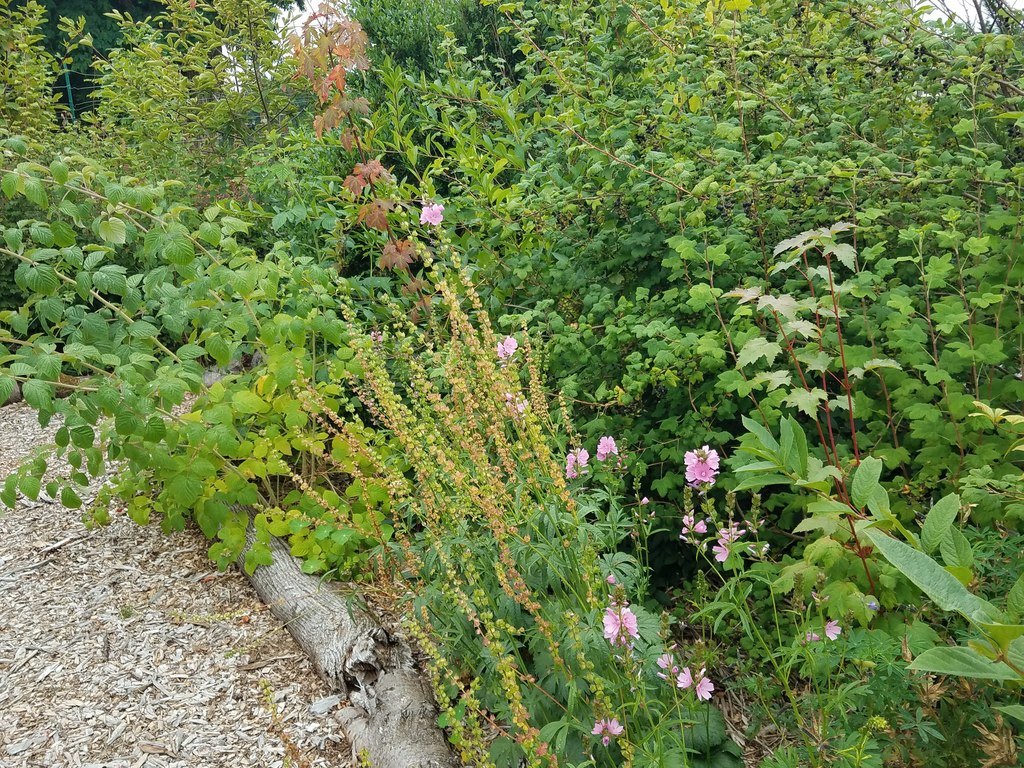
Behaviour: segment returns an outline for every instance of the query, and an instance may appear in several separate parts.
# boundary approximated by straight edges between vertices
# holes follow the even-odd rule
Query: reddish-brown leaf
[[[380,268],[387,269],[408,270],[409,265],[416,259],[416,252],[415,247],[412,242],[407,239],[401,240],[391,240],[385,245],[383,254],[380,260]]]
[[[372,185],[379,179],[389,180],[391,176],[387,168],[377,159],[373,159],[364,164],[360,164],[355,166]]]
[[[358,173],[360,167],[357,165],[353,173],[346,178],[343,183],[344,188],[351,192],[353,196],[358,196],[368,185],[368,183],[361,173]]]
[[[374,200],[362,206],[359,210],[357,221],[364,224],[368,227],[382,231],[387,231],[388,227],[387,212],[394,206],[393,202],[389,201]]]

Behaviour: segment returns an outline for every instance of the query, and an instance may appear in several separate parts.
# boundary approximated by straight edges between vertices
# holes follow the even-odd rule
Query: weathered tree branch
[[[304,574],[282,540],[271,538],[272,565],[259,567],[248,578],[261,598],[309,656],[317,673],[331,689],[345,694],[351,704],[336,715],[352,745],[353,757],[364,756],[374,768],[457,768],[458,764],[437,724],[437,710],[431,692],[414,667],[409,643],[384,627],[370,615],[312,575]],[[249,527],[246,550],[255,542],[255,532]],[[238,564],[244,563],[244,551]]]

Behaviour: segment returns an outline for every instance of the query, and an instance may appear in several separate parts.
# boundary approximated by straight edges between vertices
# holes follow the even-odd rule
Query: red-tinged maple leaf
[[[376,183],[377,179],[390,180],[391,175],[387,168],[377,159],[373,159],[364,164],[360,164],[356,166],[364,177],[372,184]]]
[[[343,181],[343,187],[352,193],[353,196],[358,196],[368,185],[368,183],[360,171],[360,167],[357,165],[353,172]]]
[[[371,228],[383,231],[387,231],[388,227],[387,212],[393,208],[394,204],[392,201],[387,201],[375,200],[362,206],[359,210],[357,221]]]
[[[384,269],[408,270],[409,265],[416,259],[416,252],[414,244],[408,239],[391,240],[385,245],[383,254],[380,260],[380,267]]]
[[[417,277],[411,279],[401,288],[401,292],[406,295],[418,294],[426,291],[429,285],[426,281],[421,278]]]
[[[340,136],[340,143],[346,151],[351,151],[356,143],[356,134],[350,129],[345,129]]]

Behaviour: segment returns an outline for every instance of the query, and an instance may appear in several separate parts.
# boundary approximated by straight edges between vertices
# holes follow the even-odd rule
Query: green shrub
[[[804,276],[799,262],[780,272],[775,243],[846,220],[855,225],[840,245],[850,266],[836,266],[848,367],[858,369],[852,423],[914,504],[1005,450],[972,415],[976,399],[1009,408],[1024,395],[1019,374],[1020,214],[1020,51],[1009,36],[975,34],[923,20],[920,12],[847,3],[686,3],[669,6],[653,2],[623,6],[535,3],[503,7],[527,56],[525,80],[511,88],[455,63],[445,78],[426,83],[385,74],[394,86],[378,108],[379,140],[413,173],[445,192],[465,229],[459,241],[484,270],[490,308],[510,312],[508,328],[525,321],[545,338],[550,374],[572,404],[587,435],[618,433],[646,448],[637,469],[646,487],[677,504],[683,487],[682,454],[688,444],[723,443],[740,432],[739,417],[757,412],[774,428],[781,414],[794,414],[812,428],[831,420],[840,461],[856,457],[838,360],[835,322],[824,327],[826,354],[805,387],[795,370],[787,338],[802,356],[818,337],[787,326],[782,340],[766,306],[750,308],[735,301],[753,291],[794,301],[802,314],[785,323],[826,315],[819,273]],[[417,93],[409,99],[390,98],[401,87]]]

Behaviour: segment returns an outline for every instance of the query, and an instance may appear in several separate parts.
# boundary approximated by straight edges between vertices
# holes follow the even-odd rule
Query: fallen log
[[[455,768],[459,765],[437,723],[437,712],[432,693],[414,667],[411,648],[403,638],[391,632],[353,602],[345,599],[320,579],[304,573],[284,542],[271,538],[272,565],[260,566],[247,578],[278,620],[282,621],[301,648],[309,656],[319,677],[333,690],[344,694],[350,702],[337,716],[352,746],[353,759],[366,759],[373,768]],[[255,532],[249,527],[246,551],[255,540]],[[243,552],[238,566],[245,561]]]

